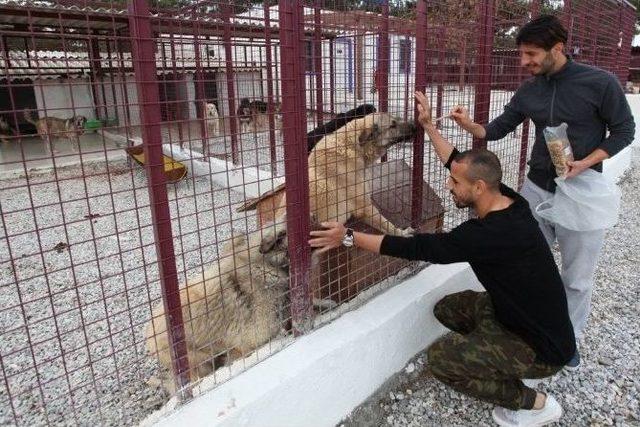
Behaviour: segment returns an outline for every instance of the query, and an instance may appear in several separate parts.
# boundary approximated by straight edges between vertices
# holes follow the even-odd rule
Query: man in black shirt
[[[343,244],[356,246],[385,255],[437,263],[468,262],[486,292],[465,291],[445,297],[434,306],[434,314],[443,324],[455,332],[432,345],[428,350],[429,364],[435,377],[459,391],[498,405],[493,412],[494,421],[506,426],[542,425],[556,421],[561,417],[562,409],[554,398],[526,386],[521,379],[547,377],[559,371],[575,352],[575,339],[568,313],[565,291],[550,249],[526,202],[518,193],[501,183],[502,173],[499,159],[486,149],[475,149],[460,153],[440,135],[431,120],[429,103],[422,93],[417,92],[419,121],[429,136],[437,155],[450,171],[448,187],[458,208],[471,207],[478,216],[445,233],[416,235],[412,237],[384,236],[355,232],[338,223],[324,223],[325,230],[313,231],[310,245],[325,251]]]

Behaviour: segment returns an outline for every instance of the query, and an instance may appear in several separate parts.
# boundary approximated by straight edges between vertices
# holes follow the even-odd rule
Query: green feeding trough
[[[93,120],[87,120],[85,124],[85,130],[88,131],[94,131],[102,127],[102,123],[101,121],[96,119],[91,119]]]

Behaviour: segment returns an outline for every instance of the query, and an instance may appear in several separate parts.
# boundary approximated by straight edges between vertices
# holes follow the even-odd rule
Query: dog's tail
[[[23,114],[26,121],[34,125],[35,126],[37,125],[33,118],[32,119],[32,114],[31,110],[24,110]]]

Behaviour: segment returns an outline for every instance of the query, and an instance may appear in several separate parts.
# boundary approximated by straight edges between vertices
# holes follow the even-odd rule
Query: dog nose
[[[410,132],[412,136],[415,136],[417,132],[417,128],[415,124],[411,122],[410,121],[409,126]]]

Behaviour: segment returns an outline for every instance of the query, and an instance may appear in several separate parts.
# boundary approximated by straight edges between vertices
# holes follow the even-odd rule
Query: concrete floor
[[[51,169],[52,168],[79,164],[80,162],[112,160],[123,158],[127,155],[115,142],[95,132],[85,133],[80,138],[80,149],[79,153],[74,152],[67,139],[59,139],[54,146],[58,152],[53,155],[47,154],[42,138],[29,136],[0,143],[0,177],[9,177],[19,175],[24,175],[27,171]]]

